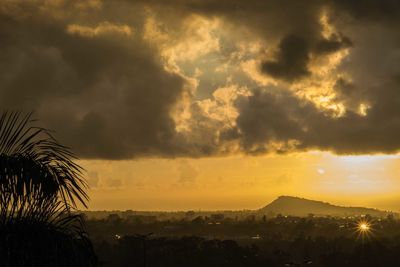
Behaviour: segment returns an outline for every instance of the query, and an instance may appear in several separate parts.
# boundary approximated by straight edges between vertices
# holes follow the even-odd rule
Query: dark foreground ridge
[[[302,198],[291,196],[279,196],[278,198],[266,206],[257,211],[264,214],[280,214],[285,215],[298,216],[303,217],[312,214],[316,216],[357,216],[364,215],[368,214],[375,217],[385,217],[392,212],[378,210],[378,209],[359,207],[346,207],[334,205],[330,204],[330,203]]]

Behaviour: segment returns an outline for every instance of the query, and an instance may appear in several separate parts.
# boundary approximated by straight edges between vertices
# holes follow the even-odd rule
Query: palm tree
[[[90,266],[96,265],[96,260],[91,243],[84,229],[82,217],[73,213],[79,204],[87,206],[88,197],[86,193],[87,185],[82,176],[82,170],[80,166],[73,162],[75,158],[71,151],[66,147],[58,143],[49,130],[33,126],[32,113],[23,115],[19,112],[5,112],[0,115],[0,257],[5,266]]]

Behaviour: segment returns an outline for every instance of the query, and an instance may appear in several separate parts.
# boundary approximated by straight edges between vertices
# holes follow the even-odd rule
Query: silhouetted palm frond
[[[4,112],[0,117],[0,214],[1,218],[13,216],[22,216],[33,208],[38,209],[53,198],[59,198],[63,201],[66,208],[78,206],[76,200],[85,206],[88,197],[85,191],[86,187],[86,183],[81,176],[81,169],[77,164],[73,162],[74,156],[68,148],[59,144],[47,129],[32,126],[31,113],[23,116],[18,112]]]
[[[77,208],[77,201],[86,207],[87,195],[85,191],[87,187],[86,183],[81,176],[81,168],[73,162],[74,156],[68,148],[59,144],[47,129],[32,126],[31,114],[22,115],[18,112],[5,112],[0,115],[0,256],[3,266],[77,266],[95,266],[97,262],[91,243],[84,229],[83,220],[80,216],[72,214],[71,210]]]

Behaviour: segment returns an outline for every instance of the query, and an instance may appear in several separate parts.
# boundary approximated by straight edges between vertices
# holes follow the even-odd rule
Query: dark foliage
[[[88,238],[86,233],[82,229],[80,218],[71,215],[51,222],[36,221],[31,218],[23,219],[16,221],[11,221],[0,226],[0,250],[1,266],[19,267],[28,266],[53,266],[57,267],[78,266],[95,266],[97,260],[94,253],[91,242]]]
[[[318,266],[336,267],[340,266],[363,267],[391,267],[400,266],[400,260],[398,256],[400,249],[400,220],[393,215],[389,215],[385,218],[378,218],[367,215],[363,217],[315,217],[311,215],[306,218],[280,215],[268,218],[260,217],[243,217],[241,221],[228,218],[216,222],[210,217],[197,217],[193,215],[191,220],[182,218],[176,219],[170,218],[166,220],[152,220],[144,221],[150,216],[118,216],[114,213],[103,219],[92,219],[87,221],[87,226],[101,265],[105,267],[136,266],[158,267],[177,266]],[[360,233],[359,228],[360,220],[369,222],[371,228],[369,232]],[[177,216],[174,212],[171,216]]]
[[[17,112],[4,112],[0,117],[0,254],[2,266],[44,266],[93,266],[97,261],[91,243],[84,230],[82,217],[71,214],[77,206],[77,202],[86,205],[87,195],[85,191],[86,187],[85,181],[81,177],[81,168],[73,162],[74,157],[68,148],[59,144],[46,129],[31,126],[32,122],[30,113],[24,116]]]
[[[198,237],[164,238],[154,238],[145,240],[136,236],[124,236],[115,243],[104,241],[95,245],[100,258],[101,266],[110,267],[137,266],[157,267],[204,266],[214,267],[265,266],[313,266],[336,267],[340,266],[357,267],[395,267],[400,265],[398,254],[400,247],[400,238],[389,240],[372,240],[368,242],[355,241],[349,238],[339,237],[332,239],[323,237],[313,238],[298,237],[293,240],[284,240],[277,238],[270,240],[264,240],[251,244],[240,244],[236,241],[230,240],[205,239]]]

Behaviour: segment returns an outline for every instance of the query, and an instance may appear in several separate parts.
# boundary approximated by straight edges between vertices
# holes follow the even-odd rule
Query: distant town
[[[226,211],[216,211],[212,212],[202,211],[163,212],[137,211],[95,211],[85,212],[87,229],[91,237],[100,260],[106,266],[124,266],[129,263],[141,264],[145,261],[151,261],[155,266],[159,262],[169,262],[171,267],[179,263],[183,266],[195,266],[200,260],[186,255],[198,255],[207,263],[210,257],[215,257],[215,266],[222,262],[236,262],[237,266],[263,266],[268,263],[272,266],[340,266],[332,264],[335,260],[357,262],[360,253],[371,245],[375,249],[371,257],[375,257],[383,251],[397,255],[397,248],[400,244],[400,221],[397,213],[365,208],[338,207],[327,203],[292,197],[280,197],[269,205],[258,210]],[[299,205],[305,214],[289,215],[287,211],[296,210]],[[382,246],[381,240],[391,240]],[[315,215],[310,211],[320,211]]]
[[[173,212],[139,211],[128,210],[124,211],[87,211],[83,213],[85,217],[92,236],[109,240],[126,235],[150,233],[154,236],[183,236],[194,235],[209,238],[232,239],[239,240],[268,238],[279,233],[287,240],[301,232],[309,236],[336,236],[353,234],[358,222],[363,221],[370,222],[375,230],[386,230],[390,224],[390,235],[394,231],[393,227],[397,225],[400,236],[400,224],[398,213],[367,208],[341,207],[318,201],[286,196],[281,196],[263,208],[256,210],[218,211],[179,211]]]

